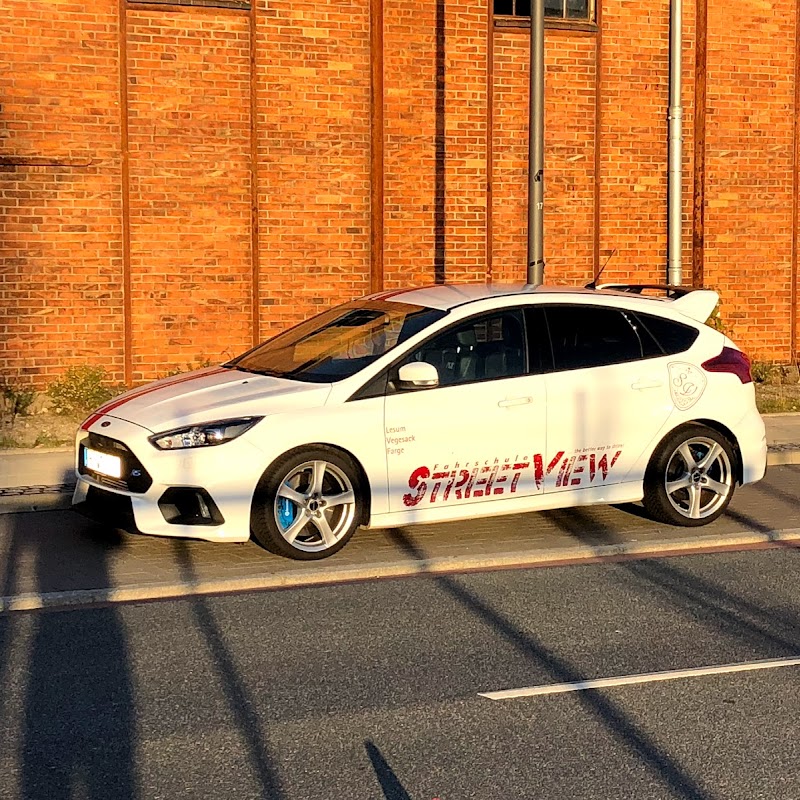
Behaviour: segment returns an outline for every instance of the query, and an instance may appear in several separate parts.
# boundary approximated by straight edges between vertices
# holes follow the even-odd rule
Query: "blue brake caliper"
[[[297,515],[297,509],[293,502],[287,498],[281,497],[279,499],[278,510],[279,521],[284,530],[288,529],[295,519]]]

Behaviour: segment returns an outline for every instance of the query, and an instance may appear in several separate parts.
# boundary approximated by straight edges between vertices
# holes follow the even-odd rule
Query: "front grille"
[[[91,486],[87,489],[87,495],[84,501],[73,506],[73,510],[96,522],[133,533],[138,533],[132,508],[131,498]]]
[[[164,493],[157,503],[166,521],[171,524],[216,526],[224,523],[224,518],[212,498],[205,489],[198,487],[170,487]]]
[[[109,487],[124,491],[130,491],[127,481],[115,479],[95,472],[86,468],[85,474],[89,474],[94,480]]]
[[[80,443],[78,457],[78,470],[80,474],[87,475],[97,482],[119,490],[140,493],[146,492],[152,484],[152,478],[133,452],[123,442],[95,433],[89,433],[88,437]],[[103,475],[85,466],[85,459],[84,452],[87,447],[92,449],[119,457],[122,462],[121,478],[115,478]]]

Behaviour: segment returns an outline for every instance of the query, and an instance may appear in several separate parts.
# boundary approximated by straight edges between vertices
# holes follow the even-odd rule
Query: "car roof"
[[[582,298],[604,296],[611,298],[648,302],[665,299],[648,296],[639,296],[617,291],[546,285],[535,286],[519,283],[495,283],[489,284],[465,283],[463,284],[442,284],[387,291],[372,295],[369,299],[389,300],[446,311],[466,304],[491,298],[553,294],[562,295],[566,298]]]

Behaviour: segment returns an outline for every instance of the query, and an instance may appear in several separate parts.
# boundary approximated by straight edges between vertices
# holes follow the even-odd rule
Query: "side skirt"
[[[612,485],[545,493],[520,498],[456,503],[436,508],[430,505],[425,507],[372,515],[366,528],[385,528],[413,524],[427,524],[558,509],[590,505],[638,502],[643,498],[642,481]]]

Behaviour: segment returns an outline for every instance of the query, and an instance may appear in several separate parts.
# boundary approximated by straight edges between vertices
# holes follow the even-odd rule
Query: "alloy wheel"
[[[274,506],[275,521],[284,540],[294,548],[307,552],[323,551],[332,547],[350,530],[356,510],[356,500],[352,482],[344,471],[334,464],[323,460],[316,460],[303,463],[291,469],[281,482],[275,497]]]
[[[733,488],[734,478],[730,459],[725,449],[712,438],[697,436],[686,440],[675,449],[668,462],[664,480],[667,498],[672,507],[680,514],[688,519],[699,520],[712,516],[724,505]]]

